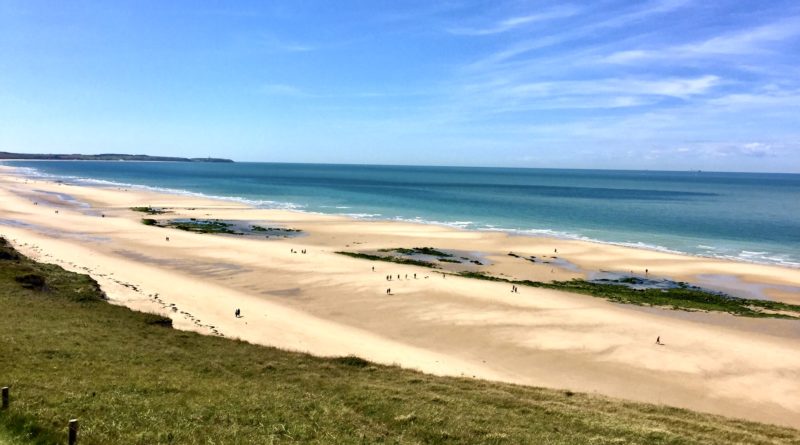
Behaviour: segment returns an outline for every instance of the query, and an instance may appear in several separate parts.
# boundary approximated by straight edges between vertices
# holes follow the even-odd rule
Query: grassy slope
[[[0,414],[0,442],[18,443],[13,437],[27,434],[34,443],[65,442],[66,421],[74,416],[81,420],[81,444],[228,443],[628,443],[667,444],[800,443],[800,431],[662,407],[581,394],[462,379],[435,377],[397,368],[371,365],[358,359],[325,359],[219,338],[178,331],[155,324],[159,318],[105,303],[90,278],[22,259],[0,259],[0,385],[12,386],[12,409]],[[45,276],[46,290],[26,289],[14,278],[27,274]]]

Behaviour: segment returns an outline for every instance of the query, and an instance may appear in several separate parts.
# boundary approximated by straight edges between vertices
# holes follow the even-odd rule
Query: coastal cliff
[[[172,162],[215,162],[230,163],[234,160],[219,158],[189,158],[122,154],[99,154],[95,155],[73,154],[26,154],[20,153],[0,152],[0,160],[67,160],[85,160],[112,161],[159,161],[163,162],[167,161]]]

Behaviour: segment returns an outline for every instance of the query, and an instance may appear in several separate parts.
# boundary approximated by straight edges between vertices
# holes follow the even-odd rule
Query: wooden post
[[[69,434],[68,445],[77,445],[78,423],[78,419],[70,419],[69,422]]]
[[[2,409],[4,410],[8,409],[9,405],[9,387],[3,387],[2,390]]]

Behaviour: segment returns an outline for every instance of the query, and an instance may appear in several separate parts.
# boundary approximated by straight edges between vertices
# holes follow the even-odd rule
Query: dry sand
[[[616,304],[597,298],[543,289],[523,288],[512,294],[508,284],[444,276],[426,268],[354,259],[333,252],[423,246],[481,254],[492,263],[488,271],[521,279],[548,280],[578,277],[595,270],[631,271],[693,282],[700,276],[722,276],[735,285],[758,287],[775,299],[800,304],[800,270],[687,256],[593,243],[470,231],[412,223],[361,221],[336,216],[251,208],[229,202],[136,190],[65,185],[22,177],[9,167],[0,166],[0,233],[31,257],[94,276],[114,303],[171,316],[176,327],[326,356],[354,354],[379,363],[395,364],[436,374],[463,376],[598,393],[633,400],[658,403],[800,428],[800,321],[752,319],[716,313],[694,313]],[[277,239],[197,234],[140,224],[143,215],[128,208],[149,205],[169,208],[173,213],[154,218],[215,218],[302,229],[303,237]],[[506,255],[510,251],[526,256],[559,256],[581,270],[531,262]],[[241,308],[243,318],[234,318],[234,309]],[[654,345],[658,335],[666,345]]]

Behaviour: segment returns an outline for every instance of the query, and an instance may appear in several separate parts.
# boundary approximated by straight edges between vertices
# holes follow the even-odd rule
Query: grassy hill
[[[800,443],[800,431],[675,409],[575,393],[455,378],[436,377],[398,368],[375,365],[354,357],[326,359],[171,329],[169,320],[108,304],[92,278],[68,272],[56,266],[35,263],[17,254],[0,238],[0,386],[11,386],[11,408],[0,413],[0,443],[65,443],[67,420],[74,417],[81,419],[80,444],[395,443],[415,443],[680,444],[755,444]]]

